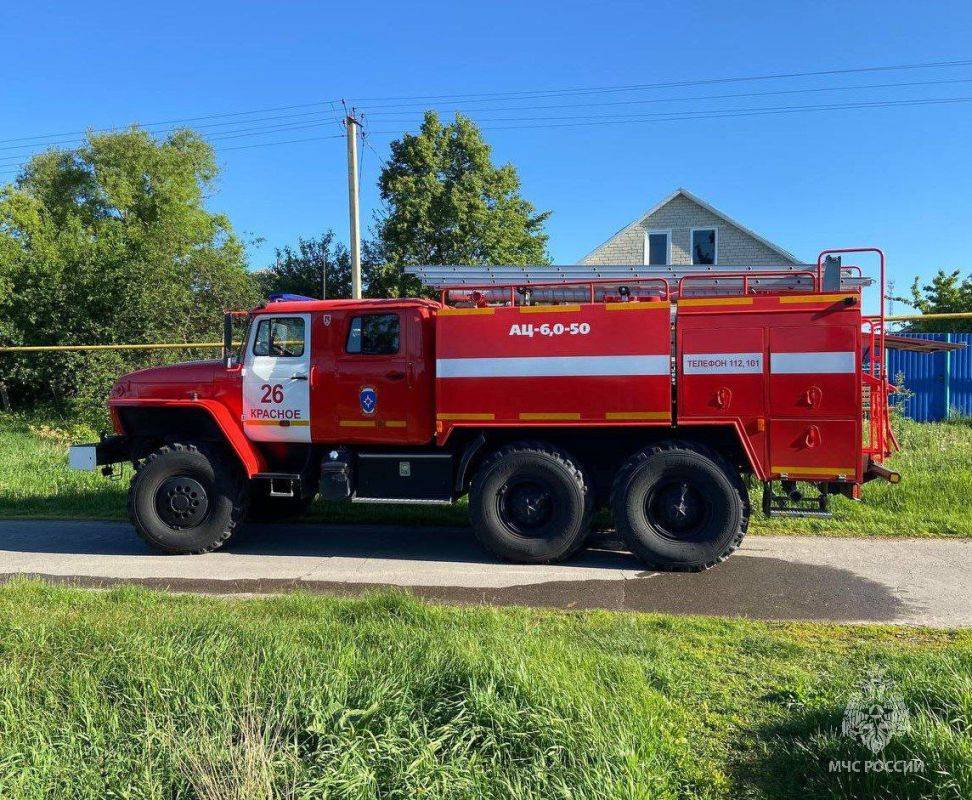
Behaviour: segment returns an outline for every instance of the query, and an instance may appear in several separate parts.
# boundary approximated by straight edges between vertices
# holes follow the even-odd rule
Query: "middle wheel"
[[[589,527],[593,504],[591,485],[582,468],[574,459],[559,449],[543,443],[524,442],[503,446],[485,460],[476,474],[469,491],[471,521],[477,537],[483,545],[504,560],[522,563],[545,563],[568,557],[582,545]]]

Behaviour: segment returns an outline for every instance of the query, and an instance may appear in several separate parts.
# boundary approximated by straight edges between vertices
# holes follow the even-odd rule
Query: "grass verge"
[[[133,588],[93,593],[19,580],[0,589],[0,798],[247,798],[741,798],[963,798],[972,796],[972,633],[867,627],[776,624],[649,615],[436,607],[391,592],[354,600],[299,595],[243,601],[171,595]],[[923,761],[921,773],[830,772],[830,761],[862,761],[875,757],[840,731],[842,716],[866,669],[879,665],[909,711],[910,726],[893,737],[879,758]]]
[[[949,423],[917,423],[901,419],[895,423],[903,449],[891,463],[903,475],[903,482],[895,487],[878,480],[863,487],[864,502],[858,504],[841,497],[833,498],[834,518],[829,520],[766,519],[755,510],[751,533],[797,533],[843,536],[897,536],[972,537],[972,517],[966,507],[972,493],[972,425],[968,421]],[[71,472],[66,465],[66,447],[73,441],[95,440],[94,433],[82,427],[46,424],[20,416],[0,415],[0,517],[19,518],[124,519],[127,480],[109,481],[97,474]],[[308,516],[308,521],[465,525],[467,518],[464,502],[451,507],[328,504],[318,501]],[[754,488],[751,498],[755,509],[759,508],[759,488]],[[604,527],[611,525],[606,514],[597,521]]]

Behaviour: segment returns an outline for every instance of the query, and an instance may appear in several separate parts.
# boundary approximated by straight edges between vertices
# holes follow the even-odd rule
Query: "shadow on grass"
[[[906,798],[967,798],[970,786],[961,787],[960,764],[926,762],[922,771],[906,771],[903,764],[917,759],[925,763],[922,746],[910,732],[899,733],[876,755],[855,740],[841,733],[844,706],[835,706],[819,709],[795,708],[784,718],[757,728],[750,732],[743,744],[748,748],[730,772],[736,787],[735,795],[771,798],[866,798],[877,800],[902,800]],[[898,765],[894,770],[874,766],[876,762],[891,762]],[[786,702],[786,698],[767,697],[769,701]]]
[[[15,497],[0,497],[0,519],[58,519],[121,520],[126,519],[126,506],[127,484],[107,483],[102,487],[91,489],[72,489],[65,492],[41,496]]]

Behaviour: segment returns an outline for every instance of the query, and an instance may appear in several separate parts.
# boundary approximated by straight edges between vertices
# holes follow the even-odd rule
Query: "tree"
[[[317,239],[298,238],[296,250],[288,245],[276,250],[276,259],[273,265],[256,276],[265,295],[277,292],[287,292],[313,297],[322,297],[323,279],[326,275],[326,298],[351,298],[351,277],[350,256],[347,248],[342,243],[335,241],[334,230],[329,230]]]
[[[551,212],[536,213],[534,206],[520,196],[520,182],[515,168],[509,164],[496,168],[491,161],[490,148],[473,122],[457,113],[454,123],[443,125],[436,113],[427,111],[418,135],[407,134],[391,144],[391,158],[380,174],[379,189],[387,208],[376,224],[377,240],[366,252],[369,295],[401,295],[413,293],[420,287],[401,273],[403,266],[423,264],[505,264],[518,265],[548,263],[544,225]]]
[[[13,185],[0,188],[0,281],[6,282],[6,306],[1,309],[6,327],[0,334],[13,344],[96,344],[218,340],[223,307],[247,307],[256,299],[255,284],[245,267],[244,250],[225,216],[206,211],[202,201],[218,175],[213,149],[192,131],[178,130],[159,142],[137,126],[127,131],[88,136],[87,142],[77,149],[48,151],[31,159]],[[93,414],[100,411],[113,376],[147,359],[162,360],[164,353],[110,354],[73,353],[2,360],[0,366],[12,394],[20,403],[61,402]],[[172,352],[170,358],[185,358],[185,352]]]
[[[912,286],[910,298],[893,298],[916,308],[923,314],[954,313],[972,313],[972,274],[960,281],[960,270],[950,271],[938,270],[929,283],[922,286],[920,279],[916,277]],[[944,319],[909,323],[908,329],[915,332],[952,332],[972,330],[972,319]]]

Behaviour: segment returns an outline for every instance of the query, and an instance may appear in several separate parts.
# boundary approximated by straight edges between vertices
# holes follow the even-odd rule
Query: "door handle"
[[[386,372],[385,377],[390,380],[403,380],[407,375],[404,371],[394,371]]]
[[[290,379],[293,380],[307,381],[309,377],[305,374],[295,373],[291,375]]]

